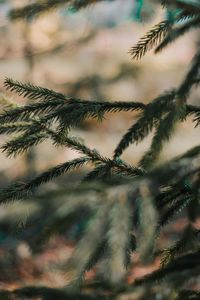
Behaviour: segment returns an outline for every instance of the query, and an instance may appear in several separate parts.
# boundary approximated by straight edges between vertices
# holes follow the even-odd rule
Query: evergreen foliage
[[[173,221],[174,216],[184,210],[189,211],[192,206],[198,212],[199,203],[200,146],[195,147],[184,154],[166,163],[159,165],[158,160],[160,152],[173,134],[177,124],[192,116],[195,127],[200,125],[200,108],[187,103],[191,91],[200,85],[200,48],[198,44],[196,52],[183,82],[169,91],[163,93],[147,104],[130,102],[91,101],[71,98],[46,88],[23,83],[7,78],[5,82],[5,88],[29,99],[29,104],[18,106],[5,105],[5,109],[0,116],[0,133],[12,137],[0,148],[9,156],[15,156],[28,151],[31,147],[39,144],[49,138],[56,147],[68,147],[78,152],[81,157],[56,166],[25,182],[14,183],[0,191],[0,200],[2,204],[19,200],[28,201],[34,197],[35,201],[45,201],[37,189],[43,184],[72,170],[80,168],[87,164],[91,166],[91,171],[74,187],[66,185],[66,189],[46,196],[58,198],[66,195],[66,202],[56,209],[54,214],[34,225],[41,228],[37,234],[31,233],[30,246],[38,248],[62,227],[78,222],[80,211],[85,209],[84,220],[87,224],[72,256],[67,262],[65,268],[68,285],[62,289],[42,287],[28,287],[0,293],[0,299],[17,299],[39,297],[44,299],[116,299],[120,295],[128,293],[144,285],[147,291],[156,289],[157,283],[167,284],[170,292],[167,298],[164,294],[161,299],[199,299],[199,291],[188,289],[187,283],[196,280],[200,272],[200,255],[199,232],[194,225],[194,220],[198,217],[198,213],[192,216],[188,213],[189,224],[175,244],[166,249],[157,249],[157,242],[166,224]],[[152,28],[130,51],[133,58],[139,59],[155,46],[157,53],[188,31],[200,27],[200,3],[196,0],[172,0],[170,1],[160,1],[164,9],[173,10],[173,19],[168,18]],[[118,143],[111,158],[105,157],[95,149],[91,149],[84,143],[70,134],[71,129],[78,126],[88,118],[93,118],[101,122],[108,112],[117,113],[122,112],[139,111],[139,116]],[[14,9],[9,13],[12,19],[33,17],[55,8],[66,5],[78,10],[101,0],[44,0],[29,4],[21,8]],[[124,281],[131,262],[130,256],[136,248],[143,262],[162,256],[159,269],[129,285]],[[150,148],[143,156],[138,166],[133,166],[122,160],[121,155],[130,145],[140,143],[150,132],[154,134]],[[96,281],[87,284],[84,280],[84,273],[106,258],[107,262],[104,279],[96,277]],[[26,236],[26,227],[21,234]],[[148,299],[144,294],[142,299]]]

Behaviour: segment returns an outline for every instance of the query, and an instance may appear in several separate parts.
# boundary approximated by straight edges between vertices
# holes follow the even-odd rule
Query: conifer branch
[[[187,12],[181,12],[180,14],[174,22],[183,21],[194,17],[195,19],[189,20],[187,24],[182,25],[179,29],[173,29],[172,26],[171,22],[167,19],[162,21],[157,24],[148,32],[142,37],[136,45],[131,48],[130,53],[133,59],[140,59],[149,51],[153,48],[159,43],[161,44],[156,48],[155,52],[157,52],[164,48],[167,44],[171,42],[176,38],[184,33],[192,27],[198,27],[199,25],[199,18],[195,18],[195,15],[195,14]]]
[[[144,180],[140,182],[139,187],[139,194],[138,198],[139,198],[139,233],[138,243],[137,247],[140,254],[141,258],[144,262],[152,259],[152,254],[153,252],[157,226],[158,218],[158,213],[154,204],[154,202],[151,183],[146,180]]]
[[[52,135],[55,141],[59,144],[65,145],[79,152],[80,153],[87,155],[93,162],[97,162],[103,164],[107,168],[112,168],[116,169],[116,172],[129,174],[131,176],[140,176],[144,175],[144,171],[142,169],[136,168],[132,166],[127,164],[123,161],[119,159],[112,160],[99,154],[99,152],[95,149],[91,149],[82,143],[77,139],[76,138],[64,137],[62,140],[58,134],[54,133],[52,133]]]
[[[82,158],[75,159],[71,161],[67,162],[64,163],[52,168],[31,180],[25,183],[18,183],[11,185],[11,186],[1,190],[0,193],[0,203],[6,203],[13,200],[18,200],[32,193],[34,189],[38,188],[40,185],[46,183],[59,176],[67,172],[77,168],[82,167],[82,166],[90,161],[87,157],[80,157]]]
[[[157,126],[155,134],[152,141],[151,147],[143,157],[140,162],[140,166],[145,169],[151,167],[152,165],[155,161],[158,155],[162,149],[164,143],[169,140],[174,130],[177,121],[182,120],[185,116],[185,108],[179,107],[175,107],[174,110],[167,114],[167,116],[163,119],[161,119]]]
[[[95,168],[84,177],[83,182],[87,182],[100,180],[106,178],[103,176],[107,176],[109,171],[110,171],[111,167],[111,164],[105,164],[99,163]]]
[[[95,253],[101,243],[102,235],[103,237],[107,226],[107,219],[110,203],[107,203],[100,205],[95,215],[90,222],[88,227],[82,238],[79,242],[76,248],[73,256],[68,261],[66,266],[67,274],[71,281],[73,285],[77,287],[80,283],[83,275],[88,268],[90,264],[91,259],[93,259],[94,251]]]
[[[185,78],[177,91],[177,94],[180,99],[182,98],[181,102],[185,102],[186,98],[188,97],[192,87],[196,84],[196,81],[198,78],[200,67],[200,47],[199,47],[192,61],[191,67],[190,68]],[[199,20],[200,22],[200,19]]]
[[[11,20],[23,19],[27,19],[40,16],[40,15],[45,13],[56,9],[63,6],[67,5],[75,10],[78,10],[86,7],[89,5],[94,4],[101,1],[106,1],[104,0],[80,0],[82,1],[76,0],[43,0],[41,1],[37,1],[33,3],[20,8],[11,9],[9,13],[9,16]]]
[[[96,118],[100,121],[106,112],[115,113],[115,112],[141,110],[145,109],[145,104],[137,102],[126,102],[90,101],[67,97],[62,94],[40,87],[34,86],[30,84],[24,84],[7,78],[4,85],[12,91],[16,91],[20,94],[32,100],[36,100],[37,102],[8,110],[0,115],[0,121],[2,124],[11,122],[24,121],[35,116],[41,116],[41,122],[47,122],[60,121],[60,131],[78,125],[84,120],[89,117]],[[53,110],[53,113],[49,113]]]
[[[164,20],[157,24],[148,32],[142,37],[136,45],[131,48],[130,53],[133,59],[141,59],[146,53],[146,52],[150,50],[160,42],[165,36],[170,27],[170,22],[169,24],[168,20]]]
[[[97,246],[97,247],[91,256],[85,268],[86,271],[88,271],[92,269],[100,260],[102,258],[103,258],[108,251],[108,247],[106,238],[102,237],[102,238],[98,245]]]
[[[197,252],[190,253],[177,258],[170,263],[165,267],[157,270],[148,275],[147,275],[140,279],[137,279],[134,284],[136,285],[140,285],[146,283],[155,282],[156,280],[160,280],[168,276],[178,272],[179,274],[178,278],[179,277],[180,279],[180,274],[187,271],[193,273],[194,275],[198,274],[199,270],[200,256],[199,251],[195,251]],[[189,277],[184,276],[185,280]]]
[[[184,120],[187,115],[187,108],[185,105],[186,101],[198,75],[200,67],[200,51],[197,51],[190,69],[182,83],[176,92],[175,102],[174,109],[170,112],[168,114],[164,119],[161,118],[159,122],[150,148],[141,160],[139,165],[144,168],[149,168],[154,162],[162,149],[164,142],[169,140],[170,136],[171,136],[177,122]]]
[[[164,36],[163,40],[158,46],[155,51],[155,53],[157,53],[161,51],[169,44],[173,42],[178,38],[182,36],[188,31],[192,29],[194,29],[200,27],[200,19],[199,17],[195,17],[195,18],[186,22],[186,24],[181,25],[177,28],[173,28],[169,30],[165,37]]]
[[[109,224],[109,228],[107,232],[108,247],[108,251],[110,258],[108,265],[108,278],[111,283],[114,284],[120,283],[124,276],[126,271],[125,267],[127,259],[127,246],[130,245],[130,241],[131,237],[130,233],[131,229],[131,211],[127,200],[125,195],[121,195],[120,199],[118,199],[114,202],[110,212]]]
[[[164,164],[158,167],[156,167],[147,174],[151,176],[152,180],[158,183],[157,184],[157,185],[162,186],[170,186],[176,182],[177,184],[178,189],[180,189],[180,186],[178,187],[179,184],[183,185],[184,180],[192,174],[194,175],[199,172],[199,168],[196,164],[196,159],[192,160],[188,158],[189,159],[184,159],[177,161],[173,161],[167,162]],[[158,176],[159,173],[162,176]]]
[[[173,90],[169,92],[161,95],[157,98],[151,103],[147,105],[146,109],[141,115],[141,116],[137,122],[131,126],[127,132],[122,138],[115,150],[114,155],[115,158],[121,155],[123,152],[132,142],[137,143],[143,140],[149,133],[158,122],[161,117],[163,113],[167,112],[173,104],[172,103],[173,100],[175,96],[175,91]]]
[[[174,216],[178,214],[191,203],[194,199],[192,195],[187,195],[184,197],[180,196],[179,198],[174,201],[173,205],[165,212],[160,221],[160,226],[162,227],[168,225],[171,220]]]
[[[22,106],[7,110],[0,114],[0,120],[1,124],[22,121],[30,121],[30,117],[31,118],[35,116],[38,116],[49,113],[51,110],[58,106],[63,104],[63,101],[59,100],[55,100],[51,101],[38,103],[35,103]]]
[[[20,8],[18,8],[10,10],[9,15],[10,19],[15,20],[24,18],[29,19],[29,18],[38,16],[43,13],[57,8],[60,6],[63,6],[69,3],[70,3],[71,0],[41,0],[43,1],[38,1],[31,4],[29,4]]]
[[[41,143],[48,138],[48,134],[44,132],[40,132],[35,134],[27,135],[26,133],[5,143],[2,147],[1,145],[2,152],[6,152],[7,156],[16,156],[20,154],[22,154],[29,150],[32,146],[35,146]]]
[[[182,189],[178,189],[181,187],[175,185],[169,186],[166,189],[168,190],[163,191],[157,196],[155,200],[156,204],[156,206],[158,209],[159,210],[164,210],[162,209],[169,205],[168,204],[176,199],[180,196],[182,195]]]
[[[198,239],[199,230],[198,230],[194,228],[190,225],[188,225],[184,231],[181,237],[174,245],[169,248],[163,250],[162,252],[162,256],[161,265],[164,266],[173,261],[173,259],[179,255],[185,254],[183,253],[189,250],[190,250],[192,244],[196,244]]]
[[[64,95],[60,93],[48,89],[43,87],[32,85],[34,84],[26,83],[22,83],[18,81],[15,81],[9,78],[6,78],[4,82],[4,85],[7,90],[13,91],[20,95],[21,96],[26,97],[32,100],[37,100],[37,101],[42,99],[44,101],[58,100],[59,99],[65,101],[66,99]]]
[[[7,134],[14,133],[18,133],[22,131],[24,131],[32,127],[33,125],[34,124],[30,121],[31,122],[19,122],[11,123],[0,125],[0,134]]]
[[[200,153],[200,146],[198,145],[190,149],[180,156],[176,157],[175,160],[178,160],[186,158],[193,158],[199,155]]]

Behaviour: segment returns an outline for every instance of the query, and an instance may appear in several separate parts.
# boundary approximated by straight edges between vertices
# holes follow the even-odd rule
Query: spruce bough
[[[160,165],[156,164],[161,151],[173,134],[177,124],[192,116],[195,127],[200,125],[200,107],[186,103],[190,94],[200,83],[200,49],[199,43],[187,73],[181,85],[161,94],[146,105],[139,102],[129,102],[91,101],[72,98],[46,88],[23,83],[7,78],[5,82],[5,88],[29,99],[29,104],[20,107],[8,105],[0,116],[0,134],[12,134],[12,138],[2,146],[2,151],[9,156],[15,156],[27,151],[32,147],[50,138],[56,147],[68,147],[79,153],[80,157],[56,166],[23,183],[17,182],[0,191],[0,204],[21,200],[25,201],[34,198],[44,202],[37,190],[40,186],[70,171],[89,165],[92,169],[75,187],[67,186],[64,190],[53,193],[50,197],[59,198],[66,194],[66,201],[49,216],[35,225],[40,228],[39,235],[31,237],[37,246],[44,243],[63,226],[67,227],[78,221],[80,212],[84,207],[85,213],[83,219],[87,224],[71,258],[67,262],[65,268],[68,282],[63,289],[43,287],[25,287],[12,291],[1,291],[0,298],[5,299],[10,297],[23,298],[39,297],[45,299],[118,299],[121,295],[134,292],[138,287],[143,287],[143,294],[137,299],[146,299],[151,295],[155,297],[158,284],[168,285],[168,295],[161,289],[162,299],[199,299],[200,291],[191,289],[187,282],[196,282],[200,271],[200,259],[199,230],[194,225],[198,216],[199,202],[200,146],[195,147],[166,163]],[[132,59],[139,59],[154,47],[156,54],[187,32],[200,26],[200,1],[180,0],[170,1],[160,1],[164,9],[168,11],[168,17],[152,28],[130,51]],[[78,126],[88,118],[93,118],[101,122],[107,113],[119,113],[123,111],[128,112],[138,111],[138,117],[121,139],[115,149],[112,157],[105,157],[95,149],[91,149],[85,144],[70,133],[71,129]],[[65,1],[45,0],[36,2],[11,11],[9,18],[13,19],[36,17],[47,11],[66,5],[77,11],[101,0]],[[188,224],[177,241],[167,249],[157,249],[157,242],[166,224],[174,221],[174,217],[185,209],[187,213]],[[134,269],[134,253],[137,249],[142,261],[161,257],[160,268],[144,277],[137,280],[131,284],[126,284],[125,277],[132,264]],[[150,148],[143,156],[137,166],[130,165],[121,159],[121,155],[130,145],[140,143],[152,130],[154,134]],[[105,257],[108,259],[104,277],[98,278],[88,283],[84,281],[84,273],[91,269]],[[191,209],[197,213],[191,214]],[[133,254],[133,260],[129,257]]]

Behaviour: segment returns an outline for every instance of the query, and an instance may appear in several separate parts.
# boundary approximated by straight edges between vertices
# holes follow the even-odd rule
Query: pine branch
[[[52,101],[37,103],[29,104],[22,107],[19,107],[7,110],[0,115],[0,120],[1,124],[23,121],[30,121],[30,118],[36,117],[40,117],[40,122],[45,124],[54,122],[59,120],[60,126],[59,124],[60,131],[65,130],[68,128],[76,126],[89,117],[98,118],[96,119],[101,120],[105,112],[130,111],[145,109],[143,108],[146,106],[141,103],[126,103],[120,102],[116,103],[101,103],[101,104],[90,102],[88,103],[84,101],[80,103],[76,102],[74,103],[72,102],[67,104],[62,102],[64,100],[50,100]],[[54,111],[52,114],[52,110]]]
[[[157,53],[163,50],[169,44],[173,42],[178,38],[183,36],[186,32],[192,29],[198,28],[200,25],[200,18],[198,17],[197,17],[193,19],[188,21],[188,22],[182,25],[181,25],[177,28],[171,29],[164,38],[163,40],[158,46],[155,51],[155,53]]]
[[[186,271],[193,273],[195,277],[197,272],[197,275],[199,270],[200,256],[199,251],[193,253],[187,254],[173,260],[173,261],[163,268],[157,270],[148,275],[147,275],[140,279],[137,279],[134,284],[136,285],[140,285],[146,283],[155,282],[156,280],[160,280],[167,277],[167,276],[172,275],[178,273],[178,278],[176,275],[176,279],[179,279],[182,272],[186,272]],[[184,280],[185,279],[189,277],[184,276]]]
[[[191,175],[195,175],[195,173],[198,173],[198,167],[197,169],[193,169],[192,165],[192,161],[188,158],[195,158],[196,155],[192,156],[192,152],[191,154],[186,152],[184,155],[171,161],[170,163],[175,170],[175,174],[171,174],[170,180],[171,179],[173,183],[170,186],[170,182],[168,179],[168,185],[156,198],[156,205],[159,210],[162,209],[162,210],[166,208],[166,209],[175,203],[176,203],[177,198],[178,199],[184,195],[191,195],[193,189],[195,189],[194,182],[192,183]],[[184,161],[187,160],[187,163],[182,164],[182,161]],[[188,163],[192,169],[188,168]],[[175,175],[176,176],[174,181],[173,179]],[[178,165],[176,167],[176,165],[178,161]],[[157,170],[158,172],[159,174],[159,170]],[[154,176],[149,175],[152,177]],[[196,168],[196,163],[195,166]]]
[[[22,131],[23,129],[24,133],[19,136],[18,136],[7,142],[2,146],[3,152],[6,152],[8,156],[16,155],[21,154],[27,151],[33,146],[35,146],[42,142],[46,139],[50,137],[51,132],[50,129],[34,119],[32,119],[30,123],[26,122],[22,123],[22,126],[19,126],[19,130]],[[11,127],[12,129],[12,125],[16,123],[11,123]],[[7,128],[9,129],[8,125],[6,124]],[[17,130],[14,127],[15,131]]]
[[[75,101],[64,107],[60,108],[51,114],[48,115],[40,120],[45,123],[48,122],[55,122],[53,121],[59,122],[58,130],[60,134],[65,131],[70,129],[71,127],[75,127],[89,117],[94,118],[101,122],[106,112],[115,112],[126,111],[143,110],[146,106],[141,103],[133,102],[129,103],[121,102],[113,102],[115,103],[104,102],[78,101],[80,102]]]
[[[166,226],[173,217],[179,213],[191,203],[194,199],[193,195],[187,195],[183,197],[182,194],[171,206],[165,213],[162,217],[160,221],[160,227]]]
[[[151,147],[143,157],[140,162],[140,166],[145,169],[151,167],[153,163],[154,163],[162,149],[165,142],[169,140],[175,128],[176,123],[180,120],[182,120],[185,116],[185,108],[179,107],[174,107],[174,111],[173,109],[163,120],[161,119],[157,126],[155,134],[152,141]]]
[[[186,76],[179,88],[177,89],[175,101],[176,101],[174,108],[163,120],[161,118],[157,127],[156,132],[152,141],[151,147],[149,151],[143,157],[140,162],[140,166],[144,168],[149,168],[154,162],[162,149],[164,142],[169,140],[174,130],[176,124],[180,119],[180,121],[184,120],[187,115],[187,109],[185,103],[193,85],[198,75],[200,67],[200,51],[198,51],[193,60],[192,66]]]
[[[143,170],[134,167],[127,164],[120,160],[116,160],[114,161],[102,156],[95,150],[91,150],[77,139],[76,138],[72,138],[65,136],[63,137],[39,122],[34,119],[32,125],[24,128],[26,128],[25,134],[13,139],[2,146],[3,152],[6,152],[8,156],[14,155],[15,156],[29,150],[29,148],[42,142],[46,139],[50,137],[52,138],[55,144],[60,145],[64,145],[69,147],[87,156],[94,162],[103,163],[106,168],[114,168],[118,172],[122,172],[129,175],[134,176],[139,176],[143,175]]]
[[[21,107],[17,107],[12,109],[8,109],[4,111],[4,112],[0,114],[0,120],[1,124],[22,121],[30,121],[30,118],[37,117],[39,117],[44,114],[47,114],[57,107],[64,104],[62,100],[53,100],[51,101],[39,103],[28,104]]]
[[[77,10],[87,7],[89,5],[97,3],[101,1],[107,1],[105,0],[56,0],[41,0],[43,1],[38,1],[34,3],[26,5],[26,6],[20,8],[12,9],[10,10],[9,15],[9,16],[11,20],[24,19],[35,18],[45,13],[66,5],[70,5],[71,10],[72,9]]]
[[[34,84],[27,83],[29,84],[18,82],[20,81],[15,81],[9,78],[6,78],[4,82],[4,85],[7,90],[13,91],[17,93],[21,96],[27,97],[28,98],[32,100],[37,100],[37,101],[41,99],[47,101],[56,100],[60,100],[58,99],[65,101],[66,99],[64,95],[48,89],[43,87],[32,85]]]
[[[154,181],[157,186],[170,186],[176,184],[177,189],[180,189],[180,186],[184,187],[184,181],[192,175],[198,174],[199,170],[199,168],[197,164],[196,163],[196,159],[191,160],[190,158],[186,159],[187,158],[179,160],[178,161],[174,160],[165,163],[158,167],[156,167],[148,173],[149,178]]]
[[[85,268],[87,272],[88,271],[91,270],[98,262],[102,258],[103,258],[108,251],[108,247],[106,238],[102,237],[100,242],[99,243],[97,247],[91,256]]]
[[[141,259],[144,261],[148,261],[152,259],[152,254],[153,252],[157,226],[158,218],[156,207],[154,206],[153,195],[151,190],[152,188],[149,181],[148,180],[144,180],[139,183],[139,236],[137,245],[138,251],[140,254]]]
[[[93,150],[88,147],[82,142],[76,138],[66,136],[62,138],[59,134],[55,133],[53,133],[52,136],[54,139],[56,143],[67,146],[72,149],[78,151],[78,152],[86,155],[92,159],[94,161],[101,161],[107,163],[108,161],[108,159],[100,155],[98,151],[95,149]]]
[[[109,164],[101,164],[103,163],[99,164],[98,163],[97,167],[96,167],[84,177],[83,182],[85,182],[104,180],[105,178],[105,176],[107,176],[111,169],[112,165],[108,163]]]
[[[33,123],[31,122],[14,122],[16,123],[11,123],[0,125],[0,134],[5,134],[18,133],[23,131],[27,131],[26,130],[31,128],[33,125]]]
[[[107,233],[108,247],[108,251],[110,258],[108,264],[108,280],[113,284],[120,283],[124,276],[126,271],[125,267],[127,260],[127,248],[130,244],[131,234],[130,236],[131,226],[131,211],[125,195],[119,195],[113,205],[110,212],[109,224],[109,228]]]
[[[116,169],[120,172],[122,171],[129,174],[133,176],[139,176],[143,175],[143,171],[134,167],[126,165],[124,162],[115,160],[113,161],[100,155],[96,150],[92,150],[76,139],[67,137],[63,140],[61,140],[60,136],[52,131],[50,131],[51,136],[60,144],[63,144],[87,156],[89,158],[85,158],[86,162],[88,160],[94,162],[99,162],[103,163],[107,166],[110,165]],[[33,135],[26,136],[25,135],[18,138],[9,142],[3,146],[4,151],[7,151],[8,155],[17,154],[22,152],[28,149],[31,145],[41,142],[45,138],[49,136],[39,133],[41,134],[35,134],[35,140]],[[21,197],[21,195],[27,188],[27,191],[38,186],[39,185],[46,182],[50,180],[55,176],[59,176],[60,172],[65,172],[69,169],[65,169],[65,163],[62,167],[62,165],[54,168],[53,169],[42,174],[37,178],[30,182],[24,185],[18,187],[16,192],[20,195],[15,197]],[[13,193],[15,194],[15,186],[13,191],[11,186],[11,198]],[[70,167],[72,163],[68,162],[70,163],[66,163],[66,168]],[[5,192],[5,198],[7,193],[10,194],[8,188],[8,193],[6,189]],[[75,162],[76,165],[76,159]]]
[[[199,47],[192,61],[191,67],[190,68],[184,80],[177,91],[177,94],[181,102],[184,103],[189,95],[190,92],[192,88],[196,83],[196,81],[198,78],[200,67],[200,47]],[[199,20],[200,22],[200,19]]]
[[[66,265],[67,271],[67,275],[70,280],[71,284],[77,288],[81,281],[82,277],[90,264],[90,263],[93,258],[95,253],[100,245],[106,229],[107,225],[107,220],[110,204],[106,201],[104,205],[103,203],[99,206],[95,215],[90,221],[85,233],[84,234],[76,247],[74,255],[70,258]]]
[[[115,150],[114,155],[115,158],[121,155],[126,148],[132,143],[137,143],[143,140],[150,132],[153,128],[158,122],[159,119],[161,118],[162,114],[168,111],[172,105],[172,102],[175,96],[175,91],[173,90],[169,92],[161,95],[152,102],[151,103],[147,105],[146,109],[141,115],[141,116],[137,122],[131,126],[127,132],[122,138]]]
[[[11,20],[15,20],[24,18],[28,19],[30,18],[39,16],[41,14],[57,8],[60,6],[63,6],[69,3],[70,3],[71,0],[42,0],[39,2],[40,1],[21,7],[22,8],[11,9],[9,13],[9,16]]]
[[[147,51],[151,50],[154,47],[165,37],[170,27],[170,22],[169,24],[168,20],[164,20],[157,24],[148,32],[142,37],[136,45],[131,48],[130,53],[133,59],[141,59],[141,57],[145,55]]]
[[[17,108],[13,110],[6,112],[0,117],[1,121],[10,122],[16,119],[18,119],[18,114],[20,117],[20,119],[27,119],[27,113],[35,111],[38,115],[38,113],[43,113],[47,111],[47,109],[50,110],[52,105],[56,106],[61,104],[60,99],[58,102],[54,102],[48,101],[48,104],[44,103],[35,104],[26,106],[23,108]],[[99,110],[100,114],[103,110],[111,111],[135,109],[139,109],[143,108],[144,110],[145,105],[138,103],[128,103],[120,102],[118,103],[95,103],[96,108],[92,109],[93,113],[91,111],[91,113],[94,117],[94,111],[95,111]],[[69,121],[68,127],[71,122],[74,122],[74,125],[81,120],[80,116],[75,116],[72,114],[71,118],[65,118]],[[73,111],[71,107],[67,107],[66,111],[60,108],[60,112],[65,114],[66,116],[67,109],[70,114],[72,110]],[[85,113],[87,116],[88,112],[87,106],[88,102],[86,102]],[[85,118],[84,114],[83,109],[79,109],[81,115],[82,114]],[[58,109],[58,113],[53,113],[54,117],[55,117],[60,114]],[[46,123],[46,118],[42,118],[42,123]],[[47,117],[49,119],[51,119],[51,113],[50,116],[48,114]],[[74,110],[76,115],[78,110]],[[64,124],[64,128],[65,128],[67,124]],[[93,106],[93,103],[90,103],[91,106]],[[77,103],[75,103],[75,106],[77,106]]]
[[[5,143],[2,147],[1,145],[2,152],[6,152],[6,155],[9,156],[16,156],[20,154],[22,154],[29,150],[32,146],[36,146],[41,143],[49,137],[49,136],[46,132],[42,131],[44,132],[36,132],[35,134],[27,135],[26,133]]]
[[[123,111],[143,110],[146,106],[142,103],[134,102],[126,102],[90,101],[67,97],[62,94],[40,87],[34,86],[30,84],[25,84],[9,79],[5,81],[5,86],[13,91],[17,91],[21,95],[23,95],[33,100],[39,101],[39,103],[30,104],[5,111],[4,113],[0,115],[0,120],[2,124],[5,123],[21,121],[25,121],[30,118],[39,116],[42,122],[46,124],[47,122],[51,123],[57,121],[59,122],[59,131],[62,131],[78,125],[88,117],[96,118],[101,121],[105,113],[109,112],[113,113]]]
[[[92,150],[75,138],[65,137],[62,139],[63,138],[58,135],[59,134],[53,133],[53,137],[56,143],[57,141],[58,143],[59,144],[66,145],[72,149],[76,150],[80,153],[87,155],[93,162],[97,162],[105,165],[105,167],[111,167],[117,170],[115,171],[120,173],[122,172],[128,174],[132,176],[140,176],[144,175],[144,171],[141,169],[136,168],[127,164],[123,161],[119,159],[112,160],[99,154],[99,152],[95,149]]]
[[[18,183],[11,185],[11,186],[1,190],[0,193],[0,203],[5,203],[9,202],[13,200],[18,200],[25,197],[31,193],[32,193],[34,189],[38,188],[40,185],[52,180],[57,177],[62,175],[67,172],[77,168],[82,167],[82,166],[90,161],[87,157],[83,157],[81,158],[75,159],[71,161],[67,162],[64,163],[52,168],[31,180],[25,183]]]
[[[161,192],[156,198],[156,206],[158,210],[162,210],[166,208],[165,207],[169,205],[169,203],[170,203],[179,197],[183,194],[183,189],[180,189],[180,186],[174,185],[172,185],[167,187],[167,190]]]
[[[145,171],[141,168],[138,168],[133,166],[126,163],[122,160],[118,158],[114,159],[116,160],[112,160],[112,167],[117,174],[119,174],[131,177],[143,176],[145,175]]]
[[[175,31],[177,35],[181,35],[189,29],[188,27],[187,29],[189,22],[186,26],[185,23],[181,28],[180,33],[177,29],[172,29],[172,25],[170,21],[167,19],[168,20],[164,20],[157,24],[148,32],[142,37],[136,45],[131,48],[130,53],[133,59],[140,59],[145,55],[147,51],[149,51],[153,48],[159,43],[162,43],[157,47],[156,52],[157,52],[161,50],[166,45],[170,42],[171,32],[174,32],[173,36],[175,36]],[[180,14],[175,21],[176,22],[182,21],[195,17],[195,13],[191,13],[184,11],[186,12],[181,12]],[[190,27],[194,26],[198,26],[199,22],[199,18],[198,21],[194,20],[189,21],[192,23]]]
[[[86,157],[81,157],[68,162],[66,162],[50,169],[47,171],[43,173],[28,183],[26,185],[27,190],[31,190],[34,189],[42,184],[52,180],[53,179],[62,175],[74,169],[79,168],[88,163],[89,161],[90,163],[90,159]]]
[[[175,158],[175,160],[185,159],[186,158],[193,158],[199,155],[200,153],[200,146],[198,145],[190,149],[183,154]]]
[[[198,230],[194,228],[190,225],[188,225],[184,231],[181,238],[172,246],[169,248],[162,251],[162,255],[161,266],[163,267],[167,265],[169,263],[173,261],[173,259],[179,255],[181,255],[188,250],[189,251],[191,250],[192,246],[193,245],[198,243],[198,238],[199,230]]]
[[[11,108],[15,107],[15,104],[11,102],[9,98],[8,98],[2,93],[0,93],[0,105],[1,107],[2,105],[1,110],[6,108],[9,109],[7,108]]]

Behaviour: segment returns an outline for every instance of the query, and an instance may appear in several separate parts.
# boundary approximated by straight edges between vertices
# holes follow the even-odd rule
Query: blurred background
[[[154,55],[152,51],[145,56],[141,61],[133,61],[129,53],[130,48],[155,24],[165,17],[164,12],[147,1],[144,6],[139,19],[137,14],[138,4],[135,0],[119,0],[99,3],[79,12],[75,13],[69,9],[63,9],[46,15],[34,20],[11,22],[6,15],[11,7],[27,4],[27,1],[17,0],[0,0],[0,97],[8,97],[13,103],[22,104],[27,101],[17,95],[6,91],[3,86],[4,79],[7,77],[24,82],[28,82],[61,92],[69,96],[90,100],[129,101],[139,101],[147,103],[153,99],[160,93],[178,85],[182,80],[192,58],[197,41],[198,31],[192,31],[173,44],[158,55]],[[18,242],[14,253],[6,231],[11,229],[8,225],[11,218],[17,229],[23,227],[26,221],[30,209],[38,210],[38,206],[32,203],[22,209],[19,213],[14,205],[0,207],[1,228],[0,233],[0,241],[3,245],[0,251],[0,265],[3,271],[0,277],[0,288],[15,287],[22,283],[31,284],[39,283],[59,285],[66,284],[62,272],[51,272],[59,261],[65,260],[70,254],[73,247],[73,242],[66,244],[65,236],[53,241],[42,253],[35,255],[33,260],[30,250],[25,242]],[[8,159],[4,154],[0,153],[0,187],[4,186],[18,178],[25,178],[30,177],[52,166],[77,157],[76,153],[68,149],[56,149],[50,142],[46,142],[22,156]],[[90,148],[95,148],[108,157],[112,156],[113,151],[120,139],[136,118],[137,113],[117,113],[107,115],[101,124],[91,119],[86,121],[80,128],[73,129],[73,135],[81,137]],[[194,129],[193,122],[189,119],[178,127],[174,136],[161,155],[160,162],[184,152],[191,147],[198,144],[199,129]],[[123,155],[123,159],[129,163],[136,164],[144,151],[148,148],[152,136],[150,136],[137,146],[131,146]],[[133,270],[139,277],[156,266],[150,266],[145,269],[141,267]],[[197,104],[198,89],[191,94],[190,103]],[[76,181],[81,174],[77,172],[70,174],[70,181]],[[52,183],[53,189],[56,184],[64,185],[68,177],[60,179],[59,183]],[[76,234],[71,228],[70,234],[72,241]],[[6,244],[11,250],[5,254]],[[50,263],[50,272],[44,272]],[[1,137],[2,144],[8,137]],[[9,214],[13,209],[14,217]],[[14,270],[11,275],[10,266]],[[41,258],[44,264],[41,267]],[[23,218],[19,217],[23,213]]]

